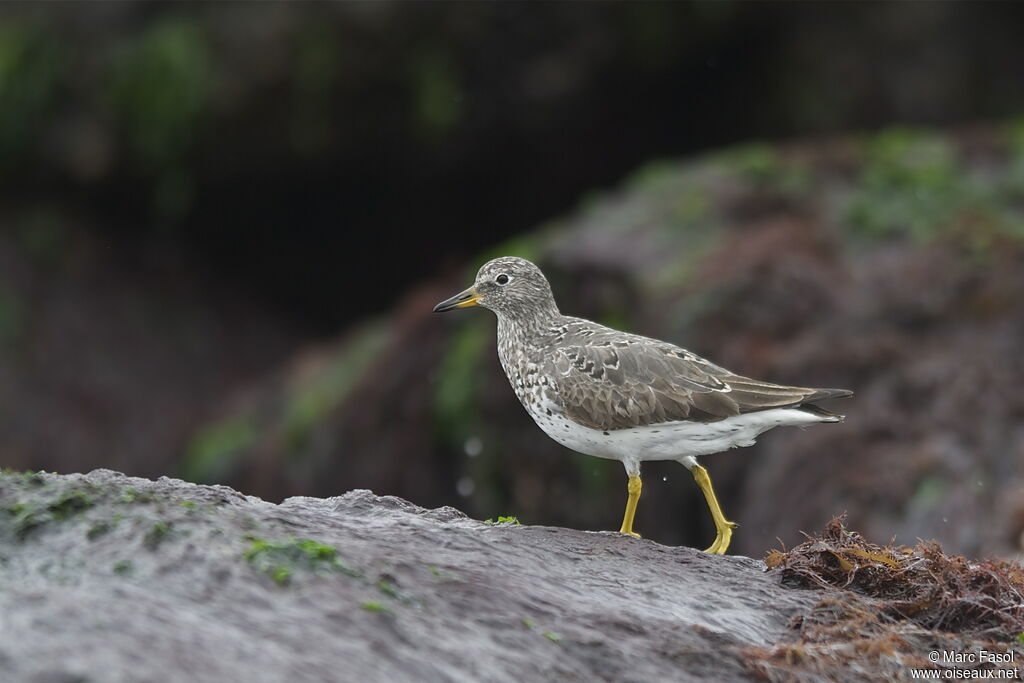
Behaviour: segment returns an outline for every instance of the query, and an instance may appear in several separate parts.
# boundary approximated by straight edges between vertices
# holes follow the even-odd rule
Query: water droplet
[[[471,495],[475,488],[475,483],[470,477],[464,476],[459,479],[456,485],[456,489],[458,494],[463,497],[467,497]]]
[[[464,452],[470,457],[476,457],[482,452],[483,446],[482,440],[476,436],[472,436],[467,439],[464,444]]]
[[[667,476],[663,476],[662,480],[663,482],[667,482],[668,478]]]
[[[978,482],[977,480],[977,486],[980,488],[984,486],[983,482],[979,480]]]
[[[943,523],[947,523],[948,521],[947,517],[943,517],[942,519]]]

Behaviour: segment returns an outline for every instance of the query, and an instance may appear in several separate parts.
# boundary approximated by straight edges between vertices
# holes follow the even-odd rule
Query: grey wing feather
[[[785,386],[763,382],[736,375],[679,347],[641,337],[631,336],[628,341],[602,342],[560,347],[547,361],[545,370],[555,379],[561,409],[572,421],[596,429],[609,430],[684,420],[711,422],[744,413],[851,395],[849,391]]]

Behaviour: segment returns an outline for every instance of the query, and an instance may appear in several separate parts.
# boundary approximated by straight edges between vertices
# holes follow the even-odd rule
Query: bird
[[[627,500],[620,533],[639,538],[632,526],[642,489],[641,462],[677,460],[691,472],[707,503],[717,533],[706,553],[725,554],[737,525],[724,517],[707,470],[697,462],[697,457],[754,444],[759,434],[778,426],[841,422],[845,417],[818,407],[817,402],[851,396],[851,390],[788,386],[755,380],[735,373],[675,344],[610,328],[589,320],[561,314],[549,283],[538,266],[522,258],[507,256],[490,260],[481,266],[471,287],[435,305],[434,313],[479,306],[490,310],[497,316],[497,350],[500,363],[518,399],[539,427],[560,445],[586,455],[621,461],[627,474]]]

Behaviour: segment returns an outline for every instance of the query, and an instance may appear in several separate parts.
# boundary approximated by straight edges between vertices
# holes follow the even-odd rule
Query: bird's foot
[[[620,533],[630,536],[634,538],[641,539],[642,537],[641,535],[635,532],[626,530],[620,529]]]
[[[722,525],[717,530],[717,535],[715,540],[709,548],[705,552],[711,554],[724,555],[730,543],[733,529],[737,528],[738,524],[730,521],[724,520]]]

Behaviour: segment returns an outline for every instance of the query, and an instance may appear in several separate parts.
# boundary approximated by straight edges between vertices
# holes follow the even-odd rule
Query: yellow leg
[[[639,475],[630,475],[627,488],[628,492],[628,497],[620,533],[627,534],[635,538],[640,538],[639,534],[635,533],[632,529],[636,509],[642,488],[642,482]]]
[[[713,490],[710,478],[705,468],[699,465],[694,465],[691,470],[693,477],[705,496],[709,508],[715,524],[717,535],[713,544],[705,551],[713,554],[725,554],[730,543],[733,529],[737,527],[735,523],[725,519]]]

